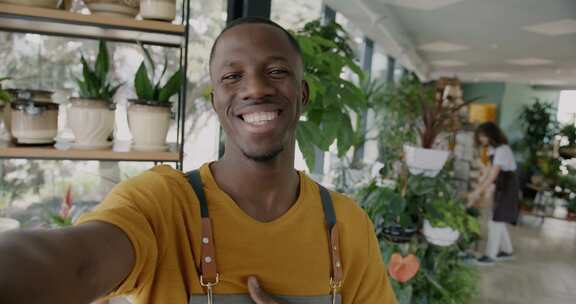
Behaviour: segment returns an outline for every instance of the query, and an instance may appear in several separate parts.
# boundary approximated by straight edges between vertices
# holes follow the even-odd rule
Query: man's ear
[[[215,107],[214,96],[214,91],[211,91],[210,94],[210,100],[213,110],[216,111]]]
[[[310,102],[309,97],[310,99],[310,90],[308,82],[306,80],[302,80],[302,102],[303,106],[307,106]]]

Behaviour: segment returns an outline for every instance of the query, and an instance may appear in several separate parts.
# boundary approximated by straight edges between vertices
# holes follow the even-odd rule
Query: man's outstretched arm
[[[36,230],[12,232],[0,234],[0,303],[5,304],[19,303],[49,304],[47,303],[72,304],[88,303],[104,295],[119,285],[130,272],[135,262],[134,251],[126,234],[113,225],[102,222],[91,222],[79,226],[55,230]]]

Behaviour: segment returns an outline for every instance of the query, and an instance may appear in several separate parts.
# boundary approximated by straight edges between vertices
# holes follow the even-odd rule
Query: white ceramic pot
[[[137,16],[139,12],[139,0],[84,0],[85,4],[87,5],[93,15],[98,15],[115,17],[126,18],[133,18]]]
[[[437,227],[433,227],[428,220],[424,220],[423,227],[423,233],[427,241],[432,244],[443,247],[451,246],[458,240],[460,236],[460,232],[451,228],[447,227],[443,227],[439,228]]]
[[[12,103],[11,118],[11,132],[13,137],[16,138],[18,143],[23,144],[46,144],[53,143],[54,139],[57,135],[58,123],[58,105],[53,103],[43,103],[28,101],[17,101]]]
[[[133,138],[133,149],[137,151],[151,151],[149,152],[163,151],[167,150],[166,138],[170,126],[171,112],[170,107],[162,106],[155,106],[133,103],[128,107],[128,119],[129,125]]]
[[[422,175],[430,177],[434,177],[437,176],[447,162],[450,152],[442,150],[426,149],[405,145],[404,148],[404,154],[405,160],[411,174],[416,175]]]
[[[145,19],[160,20],[167,21],[171,21],[175,19],[176,15],[176,0],[140,0],[140,15]]]
[[[110,106],[110,102],[104,100],[71,98],[71,106],[68,112],[68,122],[75,138],[74,149],[95,150],[108,148],[113,144],[107,140],[114,130],[115,122],[115,116],[114,111]]]
[[[19,229],[20,228],[20,224],[17,220],[9,218],[6,218],[0,217],[0,233],[5,232],[11,230]]]
[[[47,8],[56,8],[59,1],[60,0],[0,0],[0,3],[5,3],[19,5],[31,6]]]

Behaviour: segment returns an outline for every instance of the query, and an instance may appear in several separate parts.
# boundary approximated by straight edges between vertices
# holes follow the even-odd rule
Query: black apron
[[[505,171],[501,170],[495,182],[495,188],[493,210],[493,221],[498,222],[504,222],[512,224],[516,224],[518,219],[520,198],[519,193],[520,190],[518,177],[516,171]],[[493,161],[493,157],[491,157],[491,161]]]

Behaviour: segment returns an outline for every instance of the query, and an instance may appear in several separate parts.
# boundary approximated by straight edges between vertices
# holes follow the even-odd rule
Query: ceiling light
[[[553,36],[572,34],[576,33],[576,19],[564,19],[558,21],[543,23],[531,26],[524,27],[524,29],[533,32]]]
[[[439,60],[435,61],[432,61],[431,64],[437,67],[456,67],[465,66],[469,64],[467,63],[462,61],[452,60]]]
[[[434,10],[448,6],[462,1],[464,0],[384,0],[384,2],[390,4],[406,8],[422,10]]]
[[[428,43],[426,44],[420,45],[419,49],[426,51],[433,52],[454,52],[467,50],[470,48],[469,47],[448,42],[441,41],[437,41],[437,42]]]
[[[553,61],[547,59],[535,58],[523,58],[519,59],[516,59],[508,60],[507,63],[515,65],[532,66],[544,65],[548,65],[553,63]]]
[[[506,78],[510,76],[509,74],[501,72],[486,72],[484,73],[480,73],[479,75],[484,78],[492,78],[490,79],[498,78],[498,79],[502,78]]]

